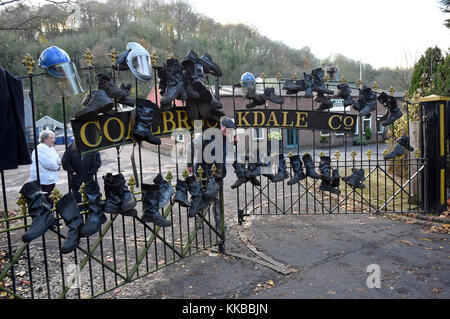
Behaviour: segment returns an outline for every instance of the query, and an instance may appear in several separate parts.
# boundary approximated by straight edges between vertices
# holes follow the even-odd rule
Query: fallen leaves
[[[439,293],[443,292],[444,289],[442,288],[433,288],[431,291],[434,293]]]
[[[400,243],[407,245],[411,247],[413,246],[413,243],[409,242],[411,241],[403,240],[399,240]]]

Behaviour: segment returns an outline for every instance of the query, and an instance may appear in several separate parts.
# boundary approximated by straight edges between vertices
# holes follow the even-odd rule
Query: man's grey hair
[[[44,130],[40,133],[39,138],[39,143],[45,142],[43,141],[47,139],[52,135],[55,136],[55,133],[53,131],[49,130]]]

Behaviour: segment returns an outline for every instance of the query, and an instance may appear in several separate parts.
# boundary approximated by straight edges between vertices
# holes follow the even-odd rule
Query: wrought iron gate
[[[3,216],[0,215],[0,298],[89,298],[98,296],[125,284],[157,271],[217,244],[223,252],[225,240],[225,231],[223,211],[223,188],[220,189],[220,203],[216,202],[193,218],[188,218],[187,209],[172,203],[161,211],[161,215],[172,221],[172,226],[164,228],[143,222],[140,217],[126,217],[116,214],[111,214],[99,233],[90,237],[81,239],[76,251],[67,255],[61,254],[60,249],[66,233],[60,216],[56,216],[60,223],[55,230],[50,230],[40,238],[25,244],[20,239],[20,235],[28,229],[31,221],[27,212],[26,202],[22,196],[16,202],[12,198],[18,194],[17,190],[10,187],[5,172],[1,171],[1,177],[3,200]],[[144,153],[142,144],[138,144],[138,169],[140,181],[152,178],[160,172],[173,187],[172,180],[183,179],[189,174],[184,164],[177,159],[182,148],[192,147],[192,134],[188,135],[184,145],[176,138],[173,146],[176,159],[174,166],[167,165],[167,155],[163,154],[161,146],[151,146],[152,152]],[[40,78],[44,73],[33,74],[34,60],[28,54],[23,63],[28,67],[28,75],[22,78],[23,86],[29,88],[33,123],[34,147],[37,145],[36,112],[35,100],[40,88]],[[88,49],[84,56],[87,63],[86,67],[79,68],[80,76],[91,92],[95,74],[111,71],[115,82],[118,74],[112,66],[117,58],[117,52],[113,49],[108,55],[111,60],[111,66],[92,66],[93,56]],[[123,140],[123,144],[116,147],[116,171],[130,177],[127,185],[137,197],[139,216],[141,211],[138,188],[130,170],[124,171],[121,153],[130,141]],[[64,121],[64,140],[66,151],[68,146],[68,132],[67,101],[62,96],[61,109]],[[136,97],[146,98],[149,92],[135,79],[132,90]],[[52,194],[55,204],[70,187],[66,189],[55,189]],[[214,215],[214,205],[220,205],[220,215],[217,220]],[[157,56],[155,52],[152,56],[153,68],[157,62]],[[154,92],[158,91],[158,84],[155,76]],[[216,78],[216,97],[218,98],[218,78]],[[107,151],[114,153],[114,148]],[[85,210],[82,215],[87,218]],[[81,205],[87,204],[85,199]],[[158,98],[155,93],[155,103]]]
[[[383,155],[389,153],[396,139],[391,131],[401,129],[393,125],[383,131],[378,118],[382,115],[377,107],[368,120],[358,115],[357,133],[344,133],[322,132],[315,130],[305,130],[283,125],[258,127],[258,131],[265,131],[258,136],[267,137],[270,131],[281,130],[280,153],[284,153],[291,178],[293,174],[288,157],[294,155],[311,154],[317,171],[321,156],[331,157],[331,167],[339,171],[340,177],[352,175],[352,168],[364,169],[364,189],[354,189],[341,180],[339,185],[340,195],[319,191],[320,180],[308,178],[295,185],[286,185],[289,179],[276,183],[262,175],[258,177],[261,186],[255,186],[248,182],[238,188],[236,194],[238,205],[238,220],[241,224],[245,217],[253,215],[278,215],[287,214],[291,215],[314,214],[353,214],[414,212],[424,213],[424,174],[427,164],[424,152],[424,134],[423,111],[421,107],[414,107],[415,121],[410,121],[413,106],[406,102],[403,106],[403,129],[405,134],[415,136],[411,139],[416,151],[390,160],[384,160]],[[267,81],[263,73],[258,84],[263,90],[267,87],[274,87],[278,96],[284,98],[284,103],[280,105],[273,104],[269,101],[264,105],[253,110],[302,111],[312,111],[319,104],[301,94],[287,95],[282,88],[284,80],[279,73],[276,80]],[[239,90],[239,85],[233,85],[233,105],[235,114],[246,109],[245,105],[248,101]],[[339,107],[339,101],[334,101],[335,107],[330,111],[342,114],[359,114],[350,107]],[[241,138],[238,132],[238,140],[243,142],[247,135],[250,139],[256,134],[253,128],[241,128]],[[366,146],[367,122],[371,128],[375,128],[374,136]],[[361,88],[363,82],[350,83],[354,96]],[[331,82],[325,77],[326,86],[332,89],[336,88],[339,82]],[[257,155],[261,163],[265,163],[261,152],[261,143],[258,143]],[[378,98],[378,83],[373,83],[373,88]],[[296,141],[297,149],[292,149],[292,141]],[[276,163],[277,159],[272,156],[271,161]],[[389,95],[394,93],[392,86]],[[264,139],[262,143],[271,143]],[[294,80],[299,77],[294,73]],[[343,77],[341,83],[347,82]],[[401,97],[400,101],[408,102]],[[309,143],[304,141],[309,138]]]

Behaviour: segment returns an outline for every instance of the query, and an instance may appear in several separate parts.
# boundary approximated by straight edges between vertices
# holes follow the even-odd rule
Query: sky
[[[445,19],[450,17],[441,12],[439,2],[435,0],[379,0],[375,1],[361,0],[270,0],[219,0],[187,0],[195,11],[211,18],[220,23],[245,23],[257,29],[259,33],[275,41],[280,41],[293,48],[310,47],[313,54],[322,60],[333,53],[340,53],[351,59],[370,64],[375,68],[386,67],[412,67],[429,46],[439,46],[444,52],[450,48],[450,30],[443,25]]]

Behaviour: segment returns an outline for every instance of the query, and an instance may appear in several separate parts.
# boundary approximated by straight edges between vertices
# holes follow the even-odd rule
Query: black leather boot
[[[212,74],[212,75],[217,77],[221,77],[223,74],[219,66],[214,62],[213,61],[212,57],[207,53],[205,53],[200,59],[203,67],[204,73]]]
[[[331,160],[329,156],[322,156],[321,159],[319,166],[319,170],[321,174],[321,179],[327,181],[327,182],[331,182],[332,181],[331,170]]]
[[[397,101],[394,97],[390,96],[389,95],[387,102],[387,107],[389,111],[389,115],[386,119],[382,120],[382,125],[384,126],[388,126],[394,123],[395,121],[403,116],[402,112],[398,106]]]
[[[397,156],[400,156],[406,154],[405,150],[404,149],[400,144],[396,144],[391,152],[391,153],[388,154],[384,156],[384,159],[387,160],[391,159]]]
[[[143,197],[142,195],[143,214],[141,218],[145,223],[149,222],[161,227],[168,227],[172,225],[172,223],[170,220],[166,220],[159,212],[160,189],[160,185],[142,184],[142,191]]]
[[[83,223],[83,220],[81,215],[74,195],[70,192],[62,197],[55,206],[58,213],[63,219],[65,223],[69,230],[66,236],[66,239],[61,247],[61,253],[66,254],[71,252],[75,250],[79,243],[80,235],[80,229]]]
[[[231,189],[235,189],[237,188],[248,181],[248,180],[246,177],[246,173],[245,164],[243,163],[237,163],[236,160],[233,164],[234,170],[237,177],[237,179],[233,185],[232,184]]]
[[[85,192],[88,200],[87,204],[88,212],[89,210],[88,216],[89,215],[88,219],[82,227],[80,232],[82,237],[88,237],[99,231],[101,229],[101,225],[106,222],[107,219],[103,211],[103,204],[101,197],[100,189],[96,181],[91,181],[86,184],[85,188]]]
[[[160,187],[160,197],[158,201],[159,201],[159,208],[163,208],[169,203],[172,196],[175,192],[173,188],[170,185],[163,177],[160,173],[153,179],[154,183]]]
[[[398,139],[397,142],[398,143],[402,146],[407,150],[411,152],[415,150],[414,149],[410,144],[410,139],[408,135],[404,135]]]
[[[260,186],[261,185],[259,180],[256,178],[261,175],[261,165],[257,163],[249,163],[246,171],[245,174],[246,179],[256,186]]]
[[[337,169],[333,169],[332,178],[331,186],[332,184],[332,186],[337,188],[338,186],[339,188],[340,182],[340,178],[339,173]]]
[[[333,94],[334,92],[326,87],[324,83],[324,72],[322,68],[317,68],[313,70],[312,69],[313,87],[313,91],[320,93],[327,94]]]
[[[294,155],[290,156],[290,161],[294,174],[294,175],[291,180],[287,182],[288,185],[292,185],[296,184],[300,181],[305,179],[307,176],[304,174],[301,161],[299,155]]]
[[[159,137],[152,135],[152,128],[153,114],[157,109],[157,105],[150,101],[142,99],[136,99],[136,118],[133,132],[133,136],[136,140],[140,141],[144,140],[151,144],[160,145],[161,141]]]
[[[104,90],[107,95],[111,98],[120,100],[124,98],[128,95],[127,91],[117,87],[112,80],[112,74],[110,73],[105,74],[101,73],[96,76],[98,77],[97,78],[98,90]]]
[[[190,207],[188,213],[188,217],[190,218],[195,217],[200,210],[200,207],[204,207],[205,205],[203,198],[203,190],[200,184],[194,175],[190,175],[192,176],[188,176],[186,180],[189,192],[191,195],[191,200]]]
[[[165,91],[167,88],[167,68],[165,63],[163,66],[156,66],[157,75],[159,79],[159,91],[161,96],[164,95]]]
[[[285,179],[289,178],[289,174],[287,172],[287,168],[284,156],[281,152],[281,154],[279,154],[278,169],[277,175],[276,175],[270,180],[273,182],[279,182],[284,180]]]
[[[319,190],[324,191],[330,192],[338,195],[340,194],[340,190],[336,188],[334,188],[330,182],[322,179],[322,181],[319,187]]]
[[[173,199],[175,201],[173,202],[177,202],[183,207],[190,207],[191,203],[188,199],[187,191],[187,182],[179,179],[177,181],[176,189],[176,193]]]
[[[304,73],[305,89],[305,97],[310,98],[314,97],[313,96],[313,84],[312,75],[310,74]]]
[[[259,94],[258,94],[253,97],[249,98],[251,99],[251,102],[247,104],[246,103],[246,108],[253,108],[257,106],[264,105],[265,105],[266,101],[266,100],[263,95]]]
[[[331,100],[326,97],[323,93],[319,93],[315,96],[314,100],[315,102],[319,102],[320,104],[316,111],[323,111],[329,109],[333,107],[333,104]]]
[[[350,176],[342,177],[342,180],[352,187],[353,188],[358,188],[363,189],[365,188],[365,184],[364,186],[363,181],[365,180],[364,173],[364,169],[357,169],[353,168],[352,170],[353,174]]]
[[[177,59],[168,59],[166,68],[167,72],[167,87],[164,94],[161,98],[161,104],[168,105],[171,101],[175,100],[182,90],[184,90],[183,85],[183,74],[181,66]]]
[[[85,108],[75,114],[75,119],[81,120],[85,120],[95,118],[96,115],[100,113],[104,113],[110,110],[114,107],[114,101],[102,90],[94,90],[91,95],[88,95],[85,99],[82,104],[85,105]]]
[[[338,90],[336,94],[332,97],[335,98],[340,98],[344,100],[344,106],[348,106],[353,104],[354,102],[351,96],[351,90],[347,83],[342,83],[338,85],[337,86]]]
[[[24,184],[19,192],[25,197],[27,204],[28,213],[32,218],[32,223],[28,230],[22,236],[22,240],[24,243],[28,243],[42,235],[50,228],[57,225],[57,220],[53,216],[51,212],[51,208],[49,204],[45,199],[44,195],[40,191],[40,186],[37,181],[34,181]]]
[[[371,88],[363,86],[358,103],[359,101],[360,115],[363,116],[370,116],[370,113],[376,109],[376,95],[374,91]]]
[[[286,90],[290,93],[288,94],[295,94],[301,91],[305,91],[306,87],[305,82],[304,80],[298,80],[288,79],[290,80],[286,80],[282,89]]]
[[[201,118],[213,123],[219,122],[220,124],[220,116],[213,113],[213,110],[211,106],[211,102],[212,100],[209,102],[205,102],[200,100],[196,100],[198,101],[195,101],[196,108]]]
[[[268,100],[273,102],[274,103],[279,104],[283,104],[284,102],[284,100],[276,95],[273,87],[267,87],[264,89],[264,93],[263,96],[265,100]]]
[[[306,175],[314,179],[320,179],[320,175],[315,171],[314,167],[314,163],[310,154],[305,154],[302,158],[305,168]]]
[[[118,213],[125,216],[137,216],[136,205],[136,200],[134,196],[130,191],[125,183],[125,179],[121,173],[114,175],[110,173],[102,177],[104,180],[104,187],[106,199],[105,203],[105,207],[104,212],[111,214]]]

